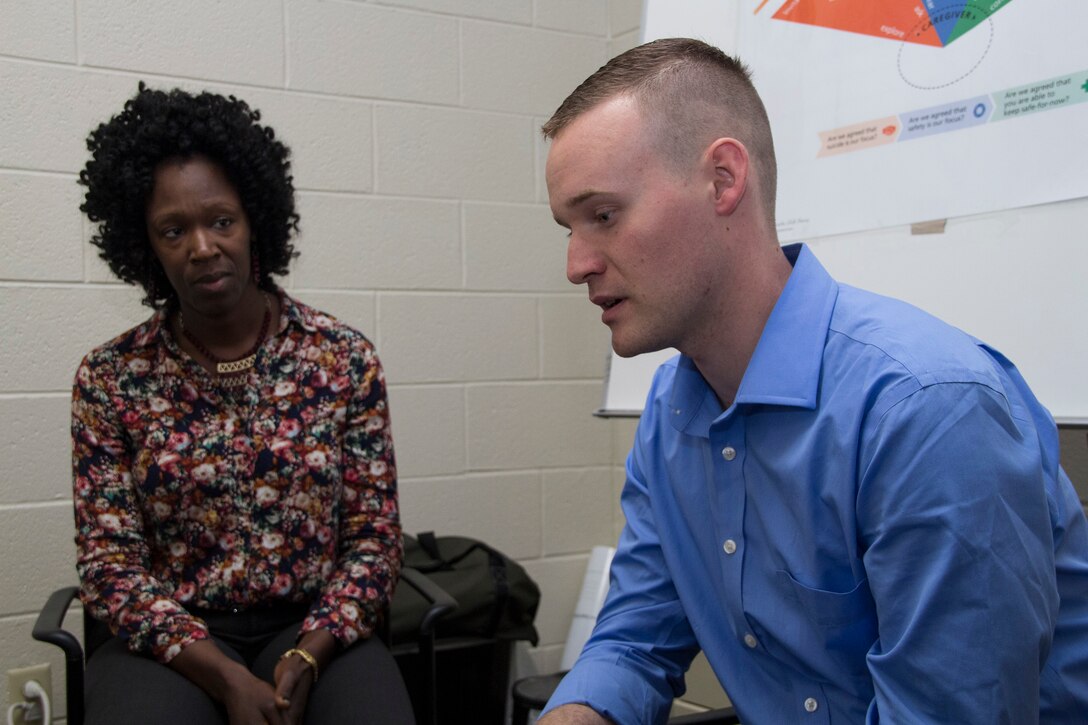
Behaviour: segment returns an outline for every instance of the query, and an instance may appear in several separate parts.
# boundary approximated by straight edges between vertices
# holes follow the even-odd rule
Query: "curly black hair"
[[[196,96],[176,88],[168,92],[150,89],[140,81],[137,94],[126,102],[123,111],[90,133],[86,144],[92,156],[80,173],[79,183],[86,187],[85,199],[80,208],[99,229],[90,242],[101,249],[99,255],[122,281],[142,286],[145,292],[143,303],[155,309],[175,303],[177,297],[150,245],[146,228],[145,210],[153,189],[154,171],[163,160],[203,155],[221,166],[238,193],[253,232],[253,252],[259,260],[261,289],[274,289],[270,274],[286,275],[289,261],[297,255],[289,239],[298,229],[288,147],[276,139],[272,128],[260,125],[260,113],[239,99],[205,92]]]

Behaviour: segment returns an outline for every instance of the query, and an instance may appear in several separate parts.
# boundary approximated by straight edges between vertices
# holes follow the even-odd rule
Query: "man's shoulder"
[[[911,377],[923,386],[944,382],[980,383],[992,386],[999,386],[998,366],[976,338],[954,326],[909,303],[845,285],[840,285],[839,294],[829,327],[827,346],[827,360],[832,366],[841,365],[857,366],[859,362],[868,364],[874,375],[886,378],[890,375]]]

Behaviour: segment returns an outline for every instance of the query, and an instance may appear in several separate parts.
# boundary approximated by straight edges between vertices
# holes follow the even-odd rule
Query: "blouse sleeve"
[[[396,469],[384,377],[378,357],[367,342],[352,357],[352,376],[357,382],[348,409],[343,443],[342,490],[339,502],[338,558],[336,567],[302,627],[302,633],[326,628],[345,646],[371,634],[390,599],[399,574],[403,554],[397,494]]]
[[[121,398],[112,393],[107,366],[94,366],[88,357],[78,369],[73,390],[72,411],[74,506],[76,529],[77,567],[81,583],[81,599],[91,615],[108,623],[112,632],[125,640],[130,651],[150,654],[161,662],[168,662],[189,644],[209,637],[205,624],[192,616],[171,596],[171,591],[149,573],[149,550],[130,466],[131,457],[121,421]]]

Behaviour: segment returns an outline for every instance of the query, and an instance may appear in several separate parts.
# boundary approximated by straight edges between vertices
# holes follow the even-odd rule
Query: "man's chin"
[[[613,335],[612,340],[612,349],[620,358],[631,358],[642,354],[659,351],[665,349],[669,345],[659,344],[653,344],[647,341],[631,340],[626,340],[620,339]]]

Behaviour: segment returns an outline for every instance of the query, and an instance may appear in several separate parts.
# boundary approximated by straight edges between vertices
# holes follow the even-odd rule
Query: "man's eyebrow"
[[[581,204],[585,201],[595,196],[605,193],[605,192],[595,189],[589,189],[572,197],[566,201],[565,206],[567,208],[573,208]]]
[[[590,188],[570,198],[563,203],[562,208],[567,209],[574,209],[586,201],[596,196],[605,194],[606,192],[596,189]],[[553,219],[562,227],[569,228],[569,225],[563,221],[557,216],[553,215]]]

